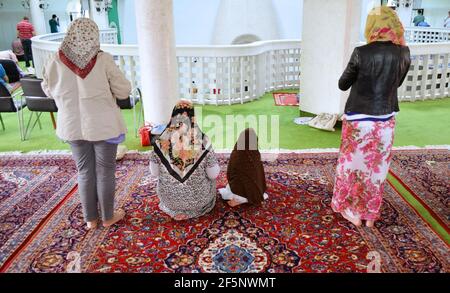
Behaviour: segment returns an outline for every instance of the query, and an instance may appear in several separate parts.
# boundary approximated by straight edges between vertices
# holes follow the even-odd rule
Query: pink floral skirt
[[[335,212],[345,213],[353,217],[363,220],[375,220],[379,218],[385,182],[389,168],[394,134],[395,120],[395,116],[387,121],[343,121],[342,138],[335,182],[333,198],[331,206]]]

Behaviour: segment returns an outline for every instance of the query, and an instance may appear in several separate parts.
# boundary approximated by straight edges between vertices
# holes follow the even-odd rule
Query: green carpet
[[[449,246],[450,244],[450,235],[446,232],[445,228],[440,225],[439,223],[429,212],[419,201],[415,199],[413,195],[405,188],[403,186],[396,178],[389,173],[387,177],[388,181],[411,206],[417,211],[420,215],[432,228]]]
[[[300,115],[297,107],[289,106],[275,106],[272,94],[268,93],[256,101],[240,105],[224,106],[198,106],[196,111],[202,113],[203,130],[208,134],[214,126],[211,121],[217,122],[216,127],[222,125],[221,135],[212,138],[215,149],[229,149],[233,147],[236,137],[246,125],[227,124],[226,115],[242,115],[247,118],[252,115],[259,118],[268,116],[268,120],[264,123],[270,131],[279,129],[279,142],[261,142],[261,148],[266,149],[277,147],[285,149],[338,148],[340,143],[340,129],[337,128],[335,132],[328,132],[294,124],[292,120]],[[401,111],[397,119],[395,146],[403,146],[450,145],[450,98],[436,100],[420,101],[412,103],[406,102],[400,104]],[[42,119],[42,130],[36,127],[28,141],[22,142],[20,139],[16,114],[3,113],[2,115],[6,128],[5,132],[0,129],[0,152],[12,151],[57,150],[69,149],[67,144],[62,143],[55,135],[51,122],[49,114],[44,113]],[[133,136],[133,116],[131,111],[123,111],[124,116],[130,132],[125,143],[130,150],[149,150],[141,147],[139,139]],[[271,115],[278,116],[279,122],[278,128],[270,119]],[[26,122],[30,114],[26,109],[24,113]],[[230,138],[222,139],[226,132]]]

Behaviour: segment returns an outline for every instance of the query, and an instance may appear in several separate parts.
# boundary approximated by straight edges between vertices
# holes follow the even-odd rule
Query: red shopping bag
[[[139,133],[141,141],[141,146],[145,147],[146,146],[150,146],[151,144],[151,133],[152,127],[151,125],[146,123],[144,126],[139,129]]]

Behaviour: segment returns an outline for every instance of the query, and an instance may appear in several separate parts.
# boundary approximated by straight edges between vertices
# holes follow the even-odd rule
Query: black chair
[[[18,100],[13,98],[8,89],[4,85],[0,83],[0,121],[2,126],[2,129],[5,130],[5,126],[2,118],[1,113],[16,113],[18,121],[21,140],[25,140],[24,123],[23,112],[22,110],[27,106],[25,101],[21,98]]]
[[[0,59],[0,63],[4,68],[9,80],[9,83],[14,83],[19,81],[21,77],[20,74],[20,73],[15,62],[11,60],[5,59]]]
[[[28,109],[31,113],[29,120],[28,120],[25,132],[25,139],[29,138],[30,134],[38,123],[41,130],[42,128],[40,118],[43,113],[50,113],[54,129],[56,129],[56,122],[53,113],[58,112],[58,109],[54,100],[47,97],[43,91],[41,85],[42,80],[33,78],[23,78],[20,80],[22,87],[23,93]],[[34,122],[32,122],[33,117],[36,112],[36,118]]]
[[[141,116],[143,119],[143,105],[141,101],[141,108],[138,114],[139,115],[136,115],[136,111],[137,105],[142,99],[141,89],[137,88],[133,90],[132,95],[127,98],[128,99],[121,100],[117,99],[116,102],[120,109],[125,110],[133,110],[134,129],[135,133],[135,137],[137,137],[138,127],[137,125],[141,122]]]

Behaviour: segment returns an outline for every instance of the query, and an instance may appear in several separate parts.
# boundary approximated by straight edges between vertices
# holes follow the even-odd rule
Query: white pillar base
[[[139,61],[141,76],[145,120],[156,125],[168,123],[174,106],[179,99],[178,80],[178,67],[175,48],[175,41],[173,15],[173,5],[172,0],[135,0],[136,14],[136,21],[139,52]]]
[[[318,115],[319,113],[342,114],[349,92],[344,93],[339,90],[338,85],[339,78],[348,62],[354,47],[359,44],[359,35],[361,16],[361,0],[304,0],[304,7],[301,62],[300,102],[300,110]]]

